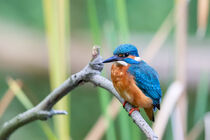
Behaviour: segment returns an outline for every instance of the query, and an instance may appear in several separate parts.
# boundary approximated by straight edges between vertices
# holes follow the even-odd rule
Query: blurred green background
[[[128,16],[128,21],[131,32],[144,33],[152,33],[156,32],[159,27],[174,5],[174,1],[162,0],[158,1],[152,0],[151,1],[145,0],[132,0],[130,1],[126,1],[127,12]],[[4,1],[6,0],[1,0],[0,5],[0,15],[2,20],[4,20],[32,28],[44,32],[44,20],[43,15],[42,0],[31,1],[23,0],[18,1],[10,0]],[[71,29],[73,33],[83,30],[88,30],[89,26],[87,8],[87,1],[81,0],[72,0],[70,8],[71,18]],[[188,21],[188,31],[191,35],[195,34],[197,25],[197,0],[190,0],[188,11],[189,12]],[[107,19],[107,8],[106,1],[96,1],[97,7],[97,12],[100,24],[102,25]],[[210,28],[208,25],[207,32],[208,36],[210,32]],[[210,18],[207,20],[210,21]]]
[[[81,70],[89,61],[91,56],[91,49],[94,44],[102,45],[102,56],[105,58],[112,55],[112,51],[120,42],[128,42],[137,46],[141,54],[148,45],[163,22],[175,5],[175,1],[163,0],[130,0],[120,1],[103,0],[99,1],[95,0],[72,0],[67,3],[69,7],[65,12],[64,10],[66,21],[62,24],[65,25],[64,31],[60,33],[58,28],[58,35],[54,32],[50,39],[48,30],[52,31],[60,22],[54,25],[60,18],[55,13],[51,13],[52,18],[48,20],[45,12],[47,5],[44,5],[42,0],[0,0],[0,100],[4,95],[9,87],[7,83],[8,76],[14,79],[20,79],[23,83],[23,91],[33,104],[35,105],[48,95],[53,87],[53,66],[58,67],[60,66],[51,64],[60,56],[51,57],[49,44],[54,44],[58,45],[62,40],[55,41],[51,38],[56,38],[60,35],[66,35],[63,41],[66,49],[61,50],[65,53],[68,52],[67,56],[57,62],[60,63],[64,62],[65,68],[60,67],[61,72],[63,68],[66,77]],[[210,18],[208,18],[206,33],[202,39],[196,36],[197,26],[197,0],[190,0],[188,4],[188,14],[187,25],[188,39],[187,62],[186,67],[187,71],[188,115],[187,119],[188,125],[187,132],[189,132],[197,120],[201,119],[205,112],[210,111],[210,99],[208,85],[210,65],[208,61],[210,58],[210,38]],[[99,98],[105,98],[110,101],[111,96],[103,97],[105,93],[90,85],[84,85],[72,91],[71,96],[68,100],[70,109],[68,116],[54,116],[57,118],[70,118],[70,138],[77,140],[83,139],[94,125],[100,115],[103,114],[103,102],[105,102],[105,108],[108,103]],[[149,64],[156,68],[160,75],[161,84],[163,95],[169,86],[173,81],[175,70],[175,60],[173,52],[175,52],[174,29],[173,29],[166,40],[159,52]],[[128,118],[126,113],[122,109],[122,113],[113,121],[111,121],[111,125],[103,139],[125,139],[128,137],[134,139],[145,139],[145,137],[133,123],[131,119],[123,120],[128,123],[122,124],[122,115]],[[25,140],[29,139],[34,140],[38,139],[43,140],[49,139],[44,132],[37,121],[29,124],[19,129],[11,136],[11,140]],[[0,117],[0,125],[14,116],[26,110],[18,98],[14,98],[9,105],[2,117]],[[204,111],[196,121],[196,113],[198,98],[202,92],[208,93],[200,96],[207,101],[203,101]],[[173,139],[171,124],[169,120],[165,134],[163,139]],[[50,119],[46,122],[54,132],[59,133],[55,128],[59,125]],[[118,37],[125,33],[128,37],[122,41]],[[110,64],[106,68],[106,77],[109,77],[109,72]],[[198,139],[204,139],[204,132],[203,130]],[[119,11],[124,15],[125,13],[125,18],[121,19]],[[144,114],[144,118],[151,124]],[[52,5],[56,7],[55,0]],[[121,10],[117,5],[122,5]],[[205,78],[201,77],[206,74]],[[57,79],[55,75],[54,81]],[[124,4],[125,9],[122,8]]]

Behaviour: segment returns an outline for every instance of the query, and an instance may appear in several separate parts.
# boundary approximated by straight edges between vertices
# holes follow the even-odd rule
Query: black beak
[[[107,63],[117,61],[119,61],[123,59],[121,58],[116,55],[113,56],[103,61],[103,63]]]

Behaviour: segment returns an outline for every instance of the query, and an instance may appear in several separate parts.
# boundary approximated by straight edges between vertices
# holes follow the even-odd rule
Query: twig
[[[109,91],[111,93],[122,103],[124,102],[123,98],[121,98],[114,88],[112,82],[111,82],[107,79],[101,76],[100,75],[101,72],[103,68],[102,58],[99,54],[99,48],[95,47],[94,46],[93,55],[94,59],[82,70],[79,72],[73,75],[69,78],[62,84],[53,91],[42,101],[36,106],[29,110],[16,116],[12,119],[5,123],[2,127],[0,131],[0,140],[7,140],[12,133],[20,127],[26,124],[36,120],[46,120],[51,117],[58,114],[66,114],[66,112],[64,111],[58,111],[52,110],[52,107],[63,97],[76,87],[80,85],[80,83],[86,82],[90,82]],[[134,111],[131,115],[131,117],[136,124],[145,134],[148,138],[148,139],[155,140],[157,139],[157,136],[156,136],[151,128],[147,123],[142,117],[138,111]],[[125,106],[126,111],[129,112],[132,107],[128,102]],[[98,52],[97,57],[95,53],[95,52]]]

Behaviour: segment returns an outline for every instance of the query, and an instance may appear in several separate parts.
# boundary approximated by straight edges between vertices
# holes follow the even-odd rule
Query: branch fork
[[[29,110],[18,115],[13,118],[7,122],[1,127],[0,132],[0,140],[8,140],[10,135],[16,130],[26,124],[36,120],[46,120],[54,116],[55,115],[67,115],[67,111],[57,110],[53,110],[52,108],[58,101],[72,90],[83,83],[90,82],[97,86],[98,86],[107,90],[117,98],[123,105],[124,101],[117,92],[113,86],[112,82],[105,78],[100,75],[102,70],[103,70],[104,64],[102,63],[103,59],[102,58],[99,54],[99,47],[95,46],[93,48],[92,55],[92,59],[89,63],[84,69],[77,73],[71,76],[58,87],[55,89],[37,105]],[[157,137],[151,128],[143,118],[138,111],[133,111],[131,115],[130,116],[133,120],[136,125],[144,132],[148,139],[153,140],[157,140],[158,138]],[[125,108],[125,109],[128,113],[133,107],[128,103],[126,103]]]

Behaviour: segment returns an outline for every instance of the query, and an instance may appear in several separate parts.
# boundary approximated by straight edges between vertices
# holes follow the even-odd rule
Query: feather
[[[128,72],[132,75],[133,75],[137,85],[143,92],[146,96],[150,97],[153,101],[154,109],[157,107],[159,110],[159,106],[162,94],[161,91],[158,75],[156,71],[145,62],[141,60],[139,64],[131,64],[128,70]]]

